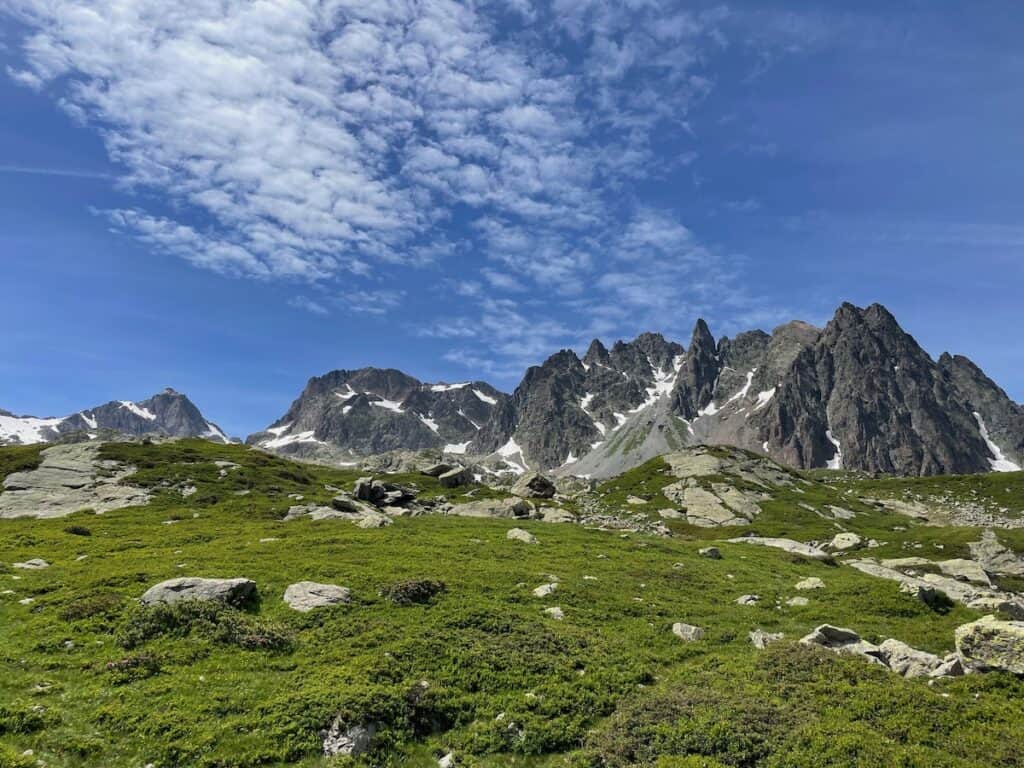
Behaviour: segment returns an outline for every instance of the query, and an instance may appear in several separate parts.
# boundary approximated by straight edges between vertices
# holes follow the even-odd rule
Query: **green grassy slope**
[[[400,518],[387,528],[366,531],[341,521],[280,521],[296,493],[312,501],[328,501],[327,485],[346,487],[357,473],[296,464],[241,447],[186,441],[160,445],[111,445],[104,450],[139,467],[135,481],[157,491],[149,507],[53,520],[0,520],[0,593],[0,639],[0,767],[15,766],[26,748],[50,767],[127,768],[298,766],[435,766],[439,756],[452,749],[461,766],[837,766],[1014,766],[1023,764],[1024,683],[998,673],[936,682],[908,681],[864,663],[786,643],[757,652],[746,633],[758,627],[797,639],[822,621],[852,627],[870,641],[892,636],[933,653],[949,652],[955,627],[977,616],[963,607],[939,615],[882,582],[847,568],[806,561],[769,549],[721,543],[721,562],[697,555],[708,540],[738,533],[681,527],[671,539],[587,530],[579,526],[518,523],[539,537],[537,546],[508,541],[509,521],[430,517]],[[155,582],[184,575],[254,578],[261,603],[249,611],[142,611],[134,600]],[[846,527],[886,538],[895,553],[910,541],[955,552],[978,533],[908,525],[906,519],[867,510]],[[357,761],[321,758],[319,733],[336,715],[381,725],[375,751]],[[789,498],[769,502],[753,529],[803,538],[830,535],[832,523],[798,509]],[[351,587],[353,604],[299,615],[281,601],[286,585],[304,579]],[[405,579],[440,579],[447,589],[426,605],[397,606],[380,596],[380,590]],[[814,575],[826,581],[804,608],[784,606],[798,580]],[[676,620],[706,627],[706,639],[686,645],[669,632]],[[815,483],[800,500],[835,504],[841,491]],[[53,565],[42,571],[12,570],[9,563],[42,556]],[[530,591],[555,576],[560,584],[554,595],[540,600]],[[198,488],[187,500],[162,484],[187,480]],[[429,495],[442,492],[429,477],[407,476]],[[744,608],[733,601],[745,592],[761,595],[761,604]],[[636,486],[659,480],[649,467],[635,476]],[[216,459],[239,463],[221,479]],[[542,613],[555,604],[566,612],[561,622]],[[1,449],[0,468],[10,466],[9,449]]]

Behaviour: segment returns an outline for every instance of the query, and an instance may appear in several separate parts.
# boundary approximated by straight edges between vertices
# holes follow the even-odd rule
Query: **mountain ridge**
[[[687,347],[651,331],[607,347],[599,338],[592,341],[581,358],[573,349],[558,350],[539,365],[530,366],[513,392],[507,395],[481,381],[432,386],[393,369],[367,368],[315,376],[284,416],[247,439],[250,444],[306,458],[356,457],[385,451],[435,449],[460,456],[489,457],[497,468],[519,473],[531,469],[606,478],[680,446],[717,443],[758,451],[796,468],[840,468],[899,475],[958,474],[1018,468],[1024,461],[1024,410],[967,358],[945,354],[934,361],[880,303],[861,308],[845,302],[822,329],[798,320],[777,326],[770,334],[757,329],[716,340],[706,322],[698,318]],[[486,388],[492,403],[474,419],[451,419],[451,392]]]

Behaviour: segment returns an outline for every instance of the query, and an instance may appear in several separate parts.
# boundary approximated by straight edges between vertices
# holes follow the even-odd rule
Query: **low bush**
[[[446,590],[446,585],[440,581],[424,579],[402,581],[381,589],[381,595],[397,605],[427,604],[435,597]]]

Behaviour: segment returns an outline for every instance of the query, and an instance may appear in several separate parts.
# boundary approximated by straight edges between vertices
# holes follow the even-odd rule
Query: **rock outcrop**
[[[191,600],[217,602],[235,606],[242,606],[256,598],[257,591],[255,582],[249,579],[241,578],[220,579],[211,578],[185,577],[173,579],[158,583],[146,591],[140,599],[142,605],[171,604]]]

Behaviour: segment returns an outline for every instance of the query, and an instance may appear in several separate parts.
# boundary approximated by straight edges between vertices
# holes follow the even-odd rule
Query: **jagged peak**
[[[696,322],[693,332],[691,336],[691,341],[687,351],[690,355],[694,355],[698,352],[703,352],[710,351],[713,355],[718,347],[715,340],[706,322],[703,318],[699,318]]]

